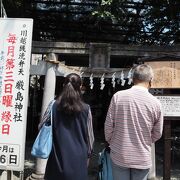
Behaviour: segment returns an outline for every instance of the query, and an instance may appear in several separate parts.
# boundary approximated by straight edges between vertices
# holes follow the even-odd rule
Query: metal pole
[[[0,17],[5,18],[7,17],[6,11],[3,5],[3,0],[0,0]]]
[[[24,171],[20,171],[20,180],[24,180]]]
[[[11,180],[12,176],[12,172],[9,170],[7,170],[7,180]]]
[[[3,12],[2,1],[2,0],[0,0],[0,14],[2,18],[3,16],[2,17]]]

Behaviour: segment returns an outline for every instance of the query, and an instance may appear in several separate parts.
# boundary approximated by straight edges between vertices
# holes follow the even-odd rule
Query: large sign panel
[[[24,159],[26,128],[27,110],[29,79],[30,60],[31,54],[32,32],[33,20],[31,19],[0,18],[0,83],[0,169],[19,171],[23,171],[24,167]]]
[[[176,117],[180,117],[180,96],[156,96],[160,101],[162,105],[163,111],[164,116],[173,117],[171,116]]]
[[[147,62],[144,64],[148,64],[153,68],[154,72],[154,79],[152,84],[152,88],[180,88],[180,61],[174,61],[171,59],[168,61],[151,62]]]

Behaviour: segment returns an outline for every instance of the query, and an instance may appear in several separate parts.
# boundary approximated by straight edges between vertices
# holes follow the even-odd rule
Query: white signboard
[[[167,116],[172,117],[170,116],[176,117],[180,117],[180,96],[156,96],[160,101],[162,105],[164,116]]]
[[[30,62],[31,52],[32,34],[33,20],[31,19],[0,18],[0,169],[19,171],[23,171],[24,167],[25,143],[26,130],[27,110],[28,95],[29,83],[29,78]]]

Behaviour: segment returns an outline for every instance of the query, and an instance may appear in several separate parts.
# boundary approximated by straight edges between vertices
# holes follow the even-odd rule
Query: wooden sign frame
[[[152,83],[152,87],[150,88],[161,88],[159,89],[166,88],[170,89],[173,88],[180,88],[180,61],[176,61],[171,60],[167,61],[152,61],[146,62],[144,63],[149,65],[153,68],[154,74],[154,78]]]

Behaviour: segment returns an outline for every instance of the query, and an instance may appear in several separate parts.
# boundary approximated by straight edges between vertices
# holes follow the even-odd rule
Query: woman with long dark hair
[[[52,150],[47,163],[45,175],[45,180],[87,180],[88,178],[87,163],[92,151],[92,149],[94,138],[92,123],[92,119],[91,112],[89,105],[84,103],[81,97],[81,80],[80,76],[74,73],[72,73],[66,76],[62,92],[53,105],[52,111],[53,123],[53,145]]]

